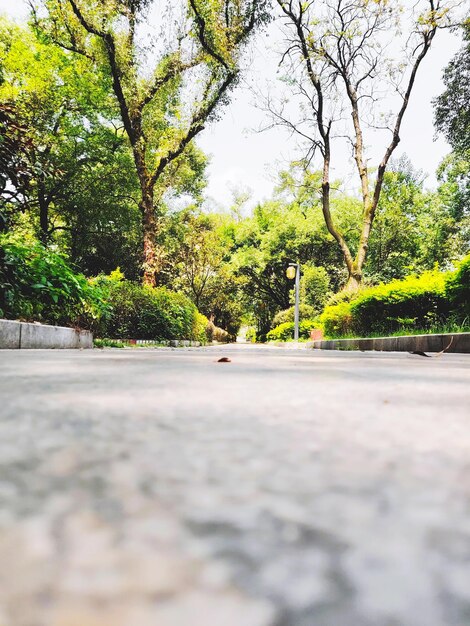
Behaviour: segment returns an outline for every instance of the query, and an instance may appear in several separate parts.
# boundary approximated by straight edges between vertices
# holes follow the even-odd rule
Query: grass
[[[130,345],[126,343],[119,340],[105,339],[94,339],[93,343],[95,348],[99,348],[101,349],[106,347],[117,348],[124,348]]]
[[[453,322],[451,321],[445,324],[438,325],[427,329],[414,329],[406,328],[388,334],[386,333],[371,333],[366,336],[360,336],[353,334],[347,334],[333,337],[325,336],[325,340],[342,339],[362,339],[388,337],[413,336],[417,335],[438,334],[455,334],[467,332],[470,332],[470,327],[469,320],[465,319],[462,323]]]

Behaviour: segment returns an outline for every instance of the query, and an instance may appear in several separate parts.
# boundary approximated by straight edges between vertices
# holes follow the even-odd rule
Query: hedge
[[[470,253],[460,264],[456,272],[451,275],[447,281],[445,290],[446,296],[450,303],[451,307],[459,322],[470,322]]]
[[[326,336],[335,337],[350,335],[362,336],[372,334],[390,334],[400,330],[426,330],[444,323],[451,317],[456,320],[465,321],[469,314],[470,268],[470,254],[461,263],[455,272],[428,271],[418,276],[410,276],[404,279],[362,290],[349,301],[341,301],[337,304],[327,306],[320,318],[321,324]]]
[[[286,341],[294,339],[294,322],[286,322],[276,327],[267,333],[267,341]],[[299,322],[299,338],[306,339],[310,338],[310,331],[313,329],[318,327],[318,323],[313,320],[303,320]]]
[[[285,310],[278,312],[274,317],[272,321],[271,328],[274,328],[278,326],[287,322],[294,322],[295,314],[295,305]],[[299,315],[300,321],[305,320],[311,319],[318,314],[318,310],[312,306],[305,304],[301,303],[299,306]]]
[[[100,335],[115,339],[126,339],[131,338],[160,340],[167,339],[188,339],[200,341],[204,343],[206,339],[207,318],[198,312],[196,307],[186,296],[171,291],[163,287],[155,288],[124,280],[108,279],[101,277],[100,282],[108,291],[108,301],[111,307],[111,312],[107,319],[100,329]]]

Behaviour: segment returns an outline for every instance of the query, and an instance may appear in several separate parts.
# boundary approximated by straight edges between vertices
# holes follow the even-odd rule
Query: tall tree
[[[328,229],[341,249],[349,274],[345,289],[354,291],[360,286],[371,231],[379,201],[387,165],[400,140],[400,132],[418,71],[431,45],[439,25],[445,20],[448,10],[443,0],[421,0],[409,8],[384,0],[346,2],[342,0],[307,1],[293,0],[277,0],[288,28],[288,47],[283,57],[283,63],[288,63],[289,80],[302,101],[300,118],[294,121],[288,107],[269,107],[278,123],[284,124],[308,142],[308,162],[318,150],[323,161],[321,188],[323,216]],[[362,204],[362,220],[356,249],[352,249],[331,211],[331,186],[330,173],[340,138],[349,140],[360,185]],[[365,134],[367,128],[390,131],[390,135],[375,174],[371,176]],[[397,45],[400,29],[406,30],[407,54],[398,58]],[[388,103],[380,109],[383,93],[394,96],[395,114],[387,114]],[[386,46],[394,47],[392,59],[386,52]]]
[[[7,118],[5,137],[10,140],[4,144],[5,150],[17,136],[15,156],[9,158],[9,180],[2,192],[3,202],[10,207],[10,213],[27,212],[39,238],[47,244],[56,230],[69,227],[63,219],[62,205],[71,198],[70,190],[78,187],[84,171],[97,165],[112,162],[116,155],[124,150],[122,132],[111,123],[116,119],[116,108],[112,100],[109,81],[98,79],[82,59],[74,59],[70,53],[37,40],[34,34],[27,27],[20,27],[3,19],[0,22],[0,46],[2,50],[0,97],[1,108]],[[96,201],[96,213],[100,207]]]
[[[434,101],[435,109],[435,127],[445,137],[452,147],[452,151],[443,161],[438,170],[438,177],[442,184],[439,191],[450,218],[447,222],[447,228],[443,230],[451,257],[457,258],[467,253],[470,246],[470,17],[463,23],[464,44],[444,70],[443,80],[445,85],[445,91]]]
[[[149,39],[145,31],[150,9],[154,8],[153,0],[44,0],[42,4],[49,12],[45,21],[36,15],[36,22],[55,41],[64,47],[105,66],[110,74],[123,125],[130,143],[140,188],[140,206],[143,234],[143,283],[154,285],[159,268],[157,246],[158,222],[155,207],[159,200],[156,191],[165,173],[182,154],[190,143],[216,113],[218,105],[226,101],[229,91],[235,84],[240,72],[240,58],[243,47],[255,27],[267,18],[265,0],[189,0],[190,7],[169,2],[158,7],[164,30],[159,39]],[[177,29],[171,28],[176,14]],[[153,66],[151,72],[147,68],[151,62]]]
[[[463,26],[464,44],[444,70],[443,79],[445,86],[444,92],[434,101],[435,107],[435,124],[438,131],[444,135],[454,151],[468,157],[470,153],[470,18],[469,16]]]

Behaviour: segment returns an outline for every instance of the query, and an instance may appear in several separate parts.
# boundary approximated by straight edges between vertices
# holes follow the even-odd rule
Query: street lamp
[[[294,321],[294,340],[297,341],[299,340],[299,310],[300,288],[300,267],[299,263],[290,263],[286,271],[286,274],[289,279],[295,279],[295,298]]]

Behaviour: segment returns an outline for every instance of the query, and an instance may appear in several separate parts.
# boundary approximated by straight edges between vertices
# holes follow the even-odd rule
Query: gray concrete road
[[[0,360],[0,626],[469,626],[470,620],[470,357],[454,355],[428,358],[403,354],[320,353],[234,346],[188,350],[1,351]],[[229,356],[231,363],[216,363],[219,356]]]

